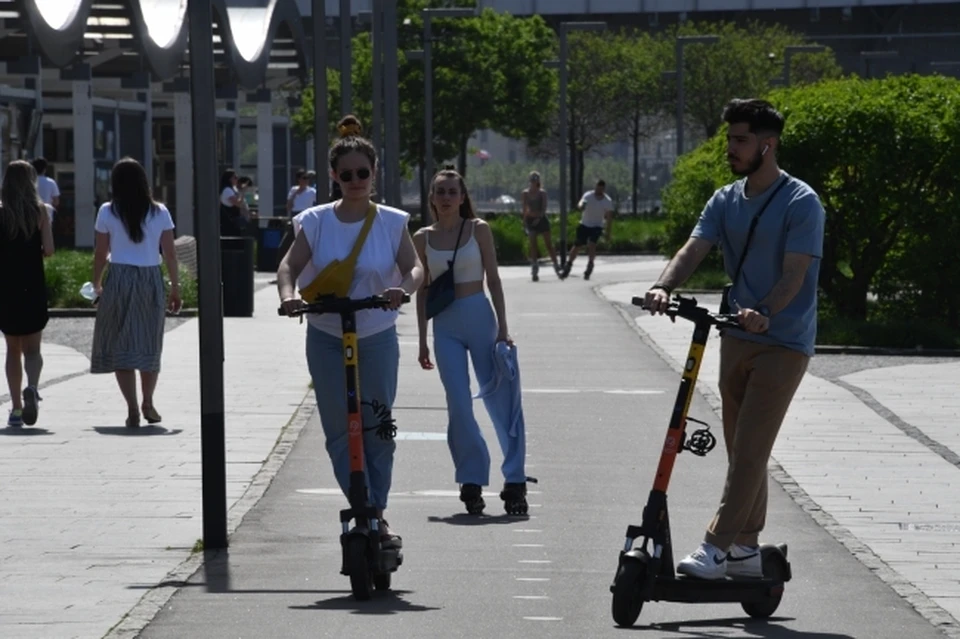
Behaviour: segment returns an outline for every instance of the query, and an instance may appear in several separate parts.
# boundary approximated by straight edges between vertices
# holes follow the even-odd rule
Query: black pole
[[[317,205],[328,202],[330,190],[330,182],[326,168],[327,160],[329,120],[327,98],[326,29],[325,0],[312,0],[313,42],[314,128],[314,162],[317,175]]]
[[[223,363],[224,358],[221,275],[217,177],[214,66],[211,0],[189,0],[190,75],[193,148],[195,231],[197,235],[198,266],[200,375],[203,538],[205,550],[227,548],[227,503],[226,490]]]

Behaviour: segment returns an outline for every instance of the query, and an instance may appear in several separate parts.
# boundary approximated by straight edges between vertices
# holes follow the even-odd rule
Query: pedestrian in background
[[[144,168],[134,159],[124,158],[114,166],[111,178],[112,200],[102,205],[96,217],[93,283],[98,301],[91,357],[91,374],[113,373],[127,405],[126,427],[139,427],[141,414],[152,425],[163,420],[154,405],[154,394],[160,373],[166,308],[178,313],[181,306],[178,265],[174,243],[174,225],[169,211],[164,205],[153,200]],[[166,263],[170,284],[169,294],[165,290],[160,259]],[[139,370],[143,401],[138,406],[136,374]]]
[[[43,364],[41,349],[42,332],[48,323],[48,302],[43,259],[55,253],[49,212],[36,191],[37,174],[31,164],[17,159],[8,165],[0,187],[0,272],[5,274],[0,280],[0,326],[6,342],[5,372],[13,406],[8,417],[8,426],[15,428],[36,423],[38,416],[38,387]],[[27,376],[27,387],[21,388],[24,370]]]

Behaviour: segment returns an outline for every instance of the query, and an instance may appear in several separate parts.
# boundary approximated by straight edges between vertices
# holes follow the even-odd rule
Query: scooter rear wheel
[[[373,575],[373,582],[376,590],[389,590],[391,587],[391,577],[392,573],[379,573]]]
[[[632,627],[640,615],[644,603],[640,596],[647,574],[647,564],[645,560],[641,560],[634,557],[622,557],[612,588],[613,595],[612,602],[612,615],[616,624],[621,627]]]
[[[373,587],[373,580],[368,559],[368,543],[365,537],[357,536],[349,539],[347,549],[347,564],[350,578],[352,593],[357,600],[365,601],[371,599]]]
[[[763,578],[784,582],[787,577],[784,558],[773,548],[765,548],[761,550]],[[782,585],[778,594],[770,594],[763,602],[748,602],[742,603],[742,608],[750,617],[758,619],[766,619],[773,615],[779,606],[782,599]]]

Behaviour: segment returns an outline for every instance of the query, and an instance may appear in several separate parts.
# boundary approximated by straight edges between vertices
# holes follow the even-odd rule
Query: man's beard
[[[763,155],[758,149],[754,156],[748,164],[746,168],[738,170],[731,165],[731,171],[736,175],[742,177],[751,175],[760,169],[763,163]]]

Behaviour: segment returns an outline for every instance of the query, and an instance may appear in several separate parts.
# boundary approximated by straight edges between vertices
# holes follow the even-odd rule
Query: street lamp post
[[[452,8],[428,8],[422,10],[421,14],[423,19],[423,52],[425,87],[425,111],[424,122],[425,144],[425,180],[434,174],[433,141],[433,102],[432,51],[432,20],[439,18],[462,18],[475,17],[478,12],[474,9],[466,8],[462,9]],[[425,226],[428,222],[428,212],[429,208],[427,202],[421,202],[421,220]]]
[[[560,209],[560,268],[566,268],[567,252],[567,213],[569,198],[567,191],[567,176],[568,166],[567,151],[568,137],[567,90],[568,73],[567,62],[568,53],[567,34],[571,31],[598,31],[606,29],[606,23],[598,21],[592,22],[564,22],[560,24],[559,33],[560,46],[559,55],[559,84],[560,100],[559,133],[560,141],[559,145]]]
[[[313,60],[314,112],[314,164],[317,175],[317,190],[316,203],[321,204],[327,202],[329,194],[329,178],[325,169],[327,158],[327,134],[329,127],[329,118],[327,100],[326,51],[326,29],[325,0],[312,0]]]
[[[684,47],[689,44],[711,44],[719,41],[719,36],[713,35],[705,35],[703,36],[679,36],[676,40],[676,47],[675,51],[676,63],[677,96],[676,127],[677,149],[676,154],[678,159],[683,154],[684,144],[684,136],[683,125],[685,112],[684,95]]]
[[[340,64],[341,86],[341,117],[346,115],[352,110],[352,65],[351,42],[352,31],[351,18],[351,0],[340,0],[339,7],[340,29]]]
[[[784,57],[783,80],[784,86],[789,87],[791,82],[790,78],[791,74],[791,60],[794,55],[800,53],[818,53],[826,51],[826,47],[821,45],[790,45],[785,48]]]
[[[225,444],[224,378],[224,360],[220,237],[217,216],[201,213],[216,209],[216,193],[212,186],[216,184],[215,97],[212,7],[210,0],[189,0],[188,8],[190,80],[194,178],[194,208],[196,219],[199,300],[200,418],[203,540],[205,550],[222,549],[228,547],[228,535]]]

